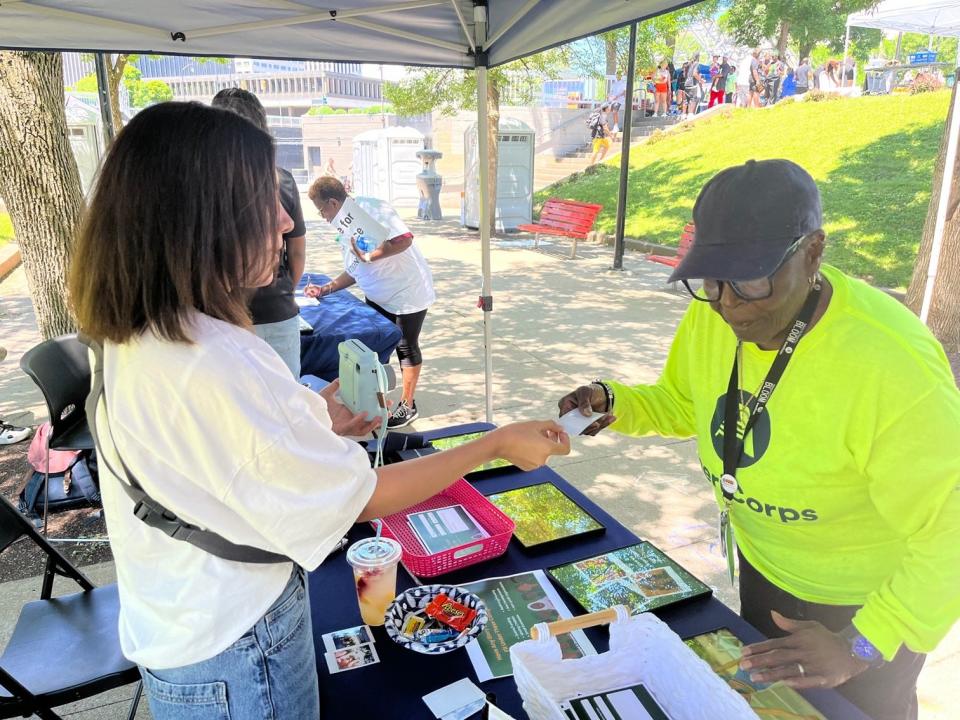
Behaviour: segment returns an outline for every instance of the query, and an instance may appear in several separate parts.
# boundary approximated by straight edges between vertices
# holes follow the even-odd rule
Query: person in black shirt
[[[294,299],[294,290],[303,274],[305,263],[305,227],[298,188],[292,175],[288,170],[277,167],[277,176],[281,204],[294,223],[293,229],[283,235],[283,247],[275,279],[271,285],[257,289],[249,303],[255,333],[275,350],[285,362],[297,380],[300,376],[300,347],[299,308]],[[239,88],[228,88],[216,93],[211,105],[234,111],[264,131],[269,133],[265,109],[254,94]]]

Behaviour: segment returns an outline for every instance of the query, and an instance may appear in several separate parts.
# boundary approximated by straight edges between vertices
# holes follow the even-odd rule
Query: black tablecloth
[[[382,627],[372,629],[380,664],[331,675],[324,664],[321,634],[362,624],[356,598],[352,573],[343,553],[335,554],[309,576],[313,628],[317,652],[322,714],[324,718],[377,718],[405,720],[434,717],[421,699],[425,694],[466,677],[479,685],[465,648],[440,656],[426,656],[401,648],[389,639]],[[634,544],[639,539],[555,472],[545,466],[532,472],[510,471],[478,478],[472,482],[483,495],[549,480],[607,527],[604,534],[533,555],[524,552],[514,539],[505,555],[425,582],[461,583],[549,567]],[[710,596],[654,612],[683,638],[726,627],[747,644],[764,639],[761,634],[718,600]],[[812,691],[803,693],[826,717],[832,720],[870,720],[835,691]],[[496,694],[498,706],[519,720],[526,717],[512,677],[485,682],[480,687],[486,692]],[[491,425],[477,423],[424,433],[430,439],[492,428]],[[607,651],[608,632],[605,627],[585,631],[598,652]],[[354,526],[350,533],[351,542],[374,534],[367,524]],[[415,584],[403,568],[398,571],[398,592]],[[583,610],[561,590],[561,595],[572,612],[580,615]]]
[[[317,305],[301,307],[300,314],[314,329],[310,335],[301,336],[301,375],[312,374],[329,381],[337,379],[339,370],[339,343],[348,339],[358,339],[378,354],[381,363],[389,363],[391,354],[402,337],[399,328],[348,291],[342,291],[323,297]],[[298,288],[299,294],[309,281],[316,285],[322,285],[330,281],[330,277],[315,273],[305,273]]]

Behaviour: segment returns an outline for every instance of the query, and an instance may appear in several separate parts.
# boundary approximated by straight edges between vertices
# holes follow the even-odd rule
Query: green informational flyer
[[[490,495],[486,498],[512,520],[516,525],[514,536],[524,547],[531,548],[557,540],[603,531],[603,526],[550,482],[546,482]]]
[[[573,616],[541,569],[511,576],[493,578],[460,585],[465,589],[478,595],[486,605],[489,621],[477,640],[465,646],[480,682],[513,674],[509,651],[511,646],[530,638],[530,629],[540,622],[549,622]],[[576,658],[596,652],[581,630],[558,636],[563,658]]]
[[[436,439],[430,441],[431,446],[440,451],[451,449],[482,437],[487,431],[471,433]],[[511,463],[503,459],[496,459],[475,468],[472,472],[497,468],[510,467]]]
[[[710,593],[711,589],[647,541],[612,552],[551,568],[547,571],[590,613],[620,604],[628,607],[633,614],[653,609]]]
[[[684,641],[698,656],[708,663],[715,673],[727,682],[730,687],[744,698],[761,718],[774,717],[786,720],[827,720],[796,691],[780,683],[769,684],[751,681],[748,673],[740,669],[739,664],[742,654],[742,642],[729,630],[725,628],[718,631],[696,636]]]

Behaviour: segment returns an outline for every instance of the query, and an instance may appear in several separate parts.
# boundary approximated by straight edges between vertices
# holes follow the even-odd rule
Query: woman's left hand
[[[331,419],[333,432],[337,435],[351,437],[363,437],[381,426],[380,417],[369,421],[365,412],[358,415],[353,414],[347,407],[336,399],[335,395],[340,386],[338,378],[322,389],[318,394],[326,400],[328,413]]]
[[[353,252],[360,261],[364,263],[368,262],[363,252],[361,252],[356,243],[355,238],[351,237],[350,241],[352,250]]]
[[[794,689],[831,688],[840,685],[869,668],[869,664],[851,655],[849,643],[817,621],[805,621],[786,618],[775,611],[770,612],[776,625],[790,634],[784,637],[744,646],[740,668],[749,672],[751,680],[769,683],[780,681]]]

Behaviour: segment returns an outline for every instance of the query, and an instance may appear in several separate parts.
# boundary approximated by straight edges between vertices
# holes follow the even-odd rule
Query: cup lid
[[[352,566],[367,567],[378,567],[398,562],[402,554],[402,549],[399,543],[390,538],[380,537],[361,540],[351,545],[347,552],[347,560]]]

